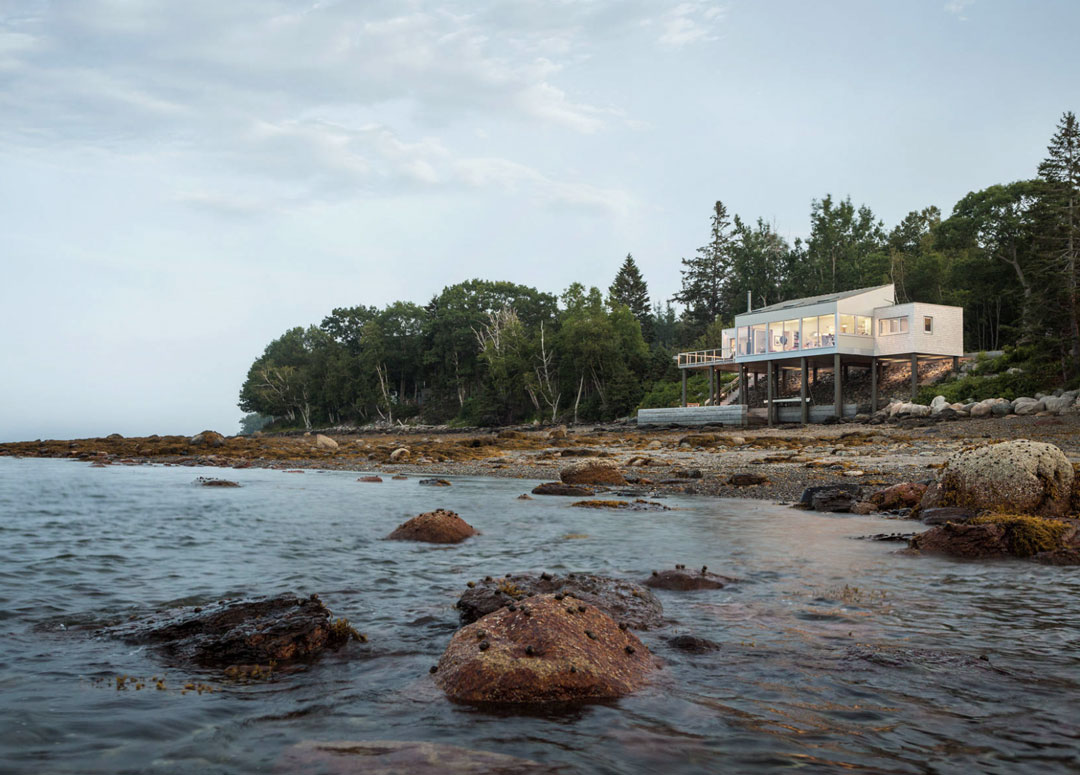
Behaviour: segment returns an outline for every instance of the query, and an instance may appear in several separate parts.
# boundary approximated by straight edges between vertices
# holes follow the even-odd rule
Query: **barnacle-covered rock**
[[[453,511],[438,509],[417,516],[398,526],[387,538],[393,540],[418,541],[432,543],[458,543],[478,533],[475,529]]]
[[[563,483],[569,484],[602,485],[623,485],[627,483],[617,464],[609,460],[591,458],[574,463],[560,470],[560,477]]]

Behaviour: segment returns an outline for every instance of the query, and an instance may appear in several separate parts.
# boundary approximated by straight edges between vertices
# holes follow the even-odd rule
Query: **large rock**
[[[877,508],[881,510],[888,510],[902,508],[913,508],[919,504],[927,488],[927,484],[912,482],[894,485],[877,491],[871,494],[868,499]]]
[[[331,622],[331,613],[314,594],[305,600],[289,594],[276,597],[245,601],[224,602],[203,607],[176,609],[107,629],[101,632],[133,644],[148,645],[160,652],[173,664],[217,668],[245,665],[284,665],[291,662],[311,659],[327,649],[338,649],[351,639],[365,640],[343,618]]]
[[[1032,399],[1017,399],[1013,404],[1013,412],[1020,416],[1034,415],[1045,410],[1045,406],[1044,401]]]
[[[811,506],[814,511],[832,513],[844,513],[851,512],[853,507],[858,501],[858,497],[850,492],[839,487],[828,487],[814,493],[811,498]]]
[[[964,559],[980,559],[1002,557],[1038,558],[1042,555],[1052,555],[1054,564],[1068,564],[1061,561],[1079,546],[1077,522],[1018,515],[980,517],[965,523],[948,522],[912,537],[910,548],[923,552],[943,554]]]
[[[478,534],[475,529],[453,511],[439,509],[416,516],[398,526],[386,539],[446,544],[459,543],[469,537]]]
[[[903,402],[890,405],[889,408],[890,417],[894,417],[900,419],[907,417],[926,417],[931,415],[931,408],[928,406],[907,402]]]
[[[931,414],[936,415],[949,405],[949,403],[944,395],[937,395],[931,402],[930,406]]]
[[[933,526],[940,525],[950,522],[963,523],[975,518],[979,514],[975,510],[959,507],[936,507],[938,508],[920,509],[917,517],[925,524]]]
[[[573,463],[560,471],[560,479],[567,484],[604,485],[623,485],[627,483],[615,462],[609,460],[597,459],[588,459]]]
[[[852,504],[860,500],[861,486],[857,484],[834,484],[832,485],[818,485],[805,488],[797,506],[806,509],[815,509],[814,500],[816,496],[821,495],[825,497],[835,497],[834,491],[841,491],[849,496],[848,501]]]
[[[994,403],[994,399],[986,399],[975,404],[969,411],[971,417],[976,418],[988,417],[992,414]]]
[[[403,447],[394,450],[389,457],[389,461],[395,463],[408,461],[410,454],[410,449]]]
[[[1012,404],[1009,400],[998,398],[1000,399],[992,399],[993,403],[991,405],[991,414],[995,417],[1004,417],[1010,415],[1012,412]]]
[[[548,594],[533,597],[514,609],[502,608],[457,631],[438,664],[434,680],[452,700],[473,703],[540,703],[614,699],[642,687],[654,665],[647,649],[632,633],[596,607],[567,595],[560,599]]]
[[[300,742],[286,749],[275,766],[275,772],[284,775],[299,773],[319,773],[323,775],[438,775],[554,775],[566,770],[511,756],[431,742],[378,740],[372,741],[313,741]]]
[[[217,432],[210,430],[205,430],[200,433],[190,438],[189,443],[195,446],[213,447],[214,448],[224,446],[225,442],[224,436]]]
[[[972,509],[1049,516],[1060,516],[1068,513],[1075,471],[1065,456],[1055,445],[1027,440],[1016,440],[960,451],[949,458],[932,486],[928,488],[921,501],[921,507],[958,506]]]
[[[1073,405],[1074,398],[1063,395],[1059,397],[1050,396],[1043,399],[1042,402],[1046,410],[1055,414],[1059,414]]]
[[[678,591],[689,591],[707,589],[720,589],[737,580],[733,578],[724,576],[708,571],[706,566],[699,569],[687,569],[682,565],[677,565],[674,570],[654,571],[644,584],[653,588]]]
[[[338,449],[339,445],[335,440],[322,434],[317,434],[315,442],[318,449],[333,450]]]
[[[663,610],[660,601],[647,589],[633,582],[596,575],[575,573],[561,576],[544,573],[539,575],[533,574],[515,574],[500,578],[487,578],[474,584],[465,591],[456,603],[463,624],[469,624],[503,607],[515,605],[541,594],[568,594],[588,605],[596,606],[614,618],[636,629],[647,629],[658,626],[663,620]]]

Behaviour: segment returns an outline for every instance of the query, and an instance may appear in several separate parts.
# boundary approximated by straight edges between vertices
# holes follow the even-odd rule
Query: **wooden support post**
[[[714,387],[714,368],[710,366],[708,373],[709,378],[708,381],[708,397],[705,403],[708,405],[712,404],[714,393],[713,389]]]
[[[681,406],[685,408],[687,404],[687,371],[685,368],[680,370],[681,372],[681,385],[682,389],[681,396]]]
[[[801,408],[801,420],[804,425],[808,423],[809,417],[809,408],[807,400],[808,392],[808,366],[806,357],[800,358],[801,374],[800,388]]]
[[[959,373],[960,369],[960,356],[953,356],[952,361],[952,374],[956,377]]]
[[[740,403],[744,405],[748,405],[748,377],[746,365],[739,365],[739,389]]]
[[[878,407],[878,367],[877,358],[873,357],[871,360],[871,413],[876,412]]]
[[[918,356],[915,354],[911,354],[911,400],[913,403],[916,399],[918,391]]]
[[[766,362],[767,376],[767,401],[766,405],[767,413],[767,425],[771,427],[774,423],[774,411],[775,405],[774,401],[775,395],[775,386],[774,381],[775,364],[772,362]]]
[[[841,354],[837,353],[834,356],[834,413],[839,418],[843,418],[843,406],[841,358]]]

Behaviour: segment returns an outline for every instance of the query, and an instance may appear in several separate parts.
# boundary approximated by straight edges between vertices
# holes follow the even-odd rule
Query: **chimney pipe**
[[[749,289],[747,292],[747,311],[748,313],[752,311],[752,293]]]

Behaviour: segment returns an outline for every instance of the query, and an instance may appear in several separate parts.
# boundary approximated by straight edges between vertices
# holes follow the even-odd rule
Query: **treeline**
[[[889,231],[868,207],[827,196],[811,203],[809,239],[789,243],[765,220],[746,222],[715,202],[708,242],[682,264],[682,290],[664,304],[651,304],[647,285],[631,255],[624,260],[607,292],[573,283],[560,297],[511,282],[472,280],[445,288],[425,306],[400,301],[381,309],[361,306],[333,310],[318,326],[292,329],[270,343],[252,365],[240,393],[240,408],[285,425],[310,426],[422,418],[425,422],[491,425],[534,420],[602,420],[628,415],[639,406],[670,403],[678,376],[672,357],[680,350],[721,346],[721,330],[745,309],[748,290],[755,308],[787,299],[895,282],[899,302],[920,301],[965,307],[965,349],[987,351],[1023,345],[1033,362],[1065,383],[1080,374],[1080,128],[1073,113],[1064,113],[1033,179],[994,186],[964,196],[945,219],[935,206],[912,212]]]

